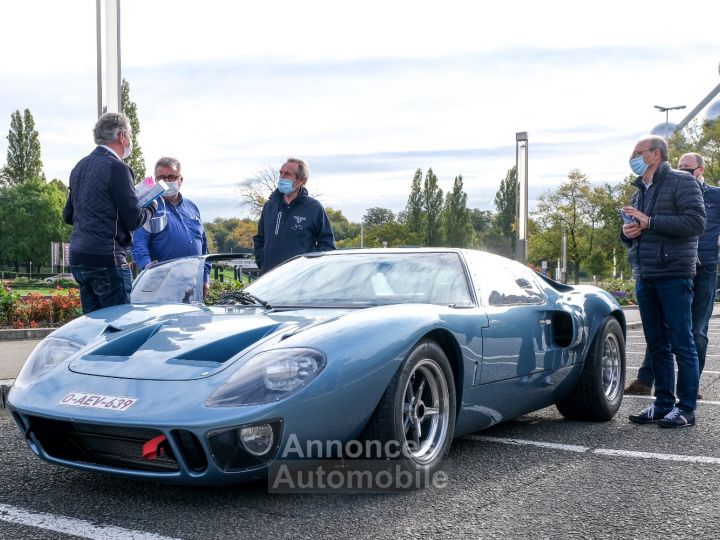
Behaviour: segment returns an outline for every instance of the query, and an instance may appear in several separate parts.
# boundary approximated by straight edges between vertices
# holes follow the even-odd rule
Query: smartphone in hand
[[[629,224],[634,223],[638,223],[637,219],[627,214],[621,209],[620,210],[620,214],[623,219],[624,223]]]

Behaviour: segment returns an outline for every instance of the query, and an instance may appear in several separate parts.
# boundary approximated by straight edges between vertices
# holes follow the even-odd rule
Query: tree
[[[424,232],[424,224],[425,218],[422,191],[422,171],[418,168],[415,173],[411,186],[410,192],[404,214],[404,223],[410,231],[418,235],[422,236]]]
[[[217,218],[211,223],[205,223],[204,226],[209,241],[212,240],[218,253],[231,253],[248,252],[253,246],[251,237],[257,232],[257,222],[246,219],[232,218],[228,219],[222,218]]]
[[[427,246],[439,246],[442,242],[442,232],[440,227],[441,221],[441,215],[443,207],[443,191],[438,185],[438,180],[430,167],[426,174],[423,186],[422,195],[422,199],[425,212],[425,235]]]
[[[717,186],[720,182],[720,120],[706,120],[702,122],[695,120],[688,125],[683,131],[675,133],[669,140],[669,161],[671,165],[676,166],[681,155],[690,152],[694,152],[703,156],[705,171],[703,175],[706,182]]]
[[[276,188],[279,177],[279,171],[269,166],[257,172],[255,175],[240,182],[239,186],[241,194],[241,199],[240,206],[246,208],[251,216],[258,219],[265,203]]]
[[[387,242],[387,247],[416,246],[420,244],[421,240],[420,236],[408,230],[407,227],[399,223],[393,221],[380,225],[374,225],[366,228],[364,241],[365,247],[384,247]],[[359,241],[356,245],[359,245]]]
[[[342,211],[333,209],[329,207],[325,209],[325,210],[331,225],[337,246],[340,243],[357,237],[360,233],[360,225],[350,222],[342,213]]]
[[[507,173],[505,178],[502,180],[494,201],[496,212],[495,216],[496,220],[496,224],[504,240],[502,244],[506,246],[506,253],[500,253],[507,256],[512,256],[515,251],[516,240],[517,202],[518,183],[517,178],[517,169],[514,165]]]
[[[383,225],[395,221],[395,214],[389,209],[378,207],[374,207],[366,210],[366,211],[363,217],[363,222],[366,226],[373,225]]]
[[[140,125],[137,113],[137,107],[135,103],[130,100],[130,85],[124,77],[121,84],[121,111],[128,117],[132,131],[133,150],[126,162],[133,172],[135,176],[136,182],[144,178],[146,173],[146,167],[139,139],[140,129]]]
[[[473,230],[467,206],[467,194],[464,192],[462,175],[455,177],[452,191],[447,194],[442,218],[445,235],[445,244],[454,247],[468,247],[472,244]]]
[[[18,262],[32,261],[36,270],[50,263],[50,242],[69,241],[71,227],[65,224],[62,217],[66,196],[55,184],[46,182],[40,178],[32,178],[24,182],[10,186],[0,191],[0,252],[6,260]]]
[[[17,109],[11,116],[11,123],[8,137],[7,162],[0,174],[0,184],[5,185],[16,185],[32,179],[43,178],[40,143],[32,114],[29,109],[24,109],[23,117]]]

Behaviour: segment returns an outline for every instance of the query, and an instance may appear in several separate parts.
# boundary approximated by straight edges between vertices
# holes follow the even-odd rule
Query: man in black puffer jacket
[[[718,242],[720,235],[720,188],[708,185],[703,179],[704,159],[698,153],[687,153],[679,158],[678,169],[693,175],[687,179],[698,182],[702,190],[707,219],[705,229],[698,242],[698,262],[693,283],[692,320],[693,334],[698,356],[700,377],[705,364],[708,342],[708,333],[709,323],[713,310],[717,287],[717,270],[720,257]],[[646,353],[645,358],[636,378],[627,387],[624,392],[631,395],[650,395],[654,381],[650,355]],[[702,399],[702,394],[698,392],[698,399]]]
[[[256,263],[262,274],[295,256],[315,251],[335,250],[334,235],[327,215],[321,204],[310,196],[304,186],[309,178],[309,169],[305,161],[295,158],[288,158],[285,164],[281,167],[277,189],[273,192],[263,208],[258,225],[258,233],[253,238]]]
[[[79,285],[81,304],[85,314],[101,308],[130,302],[132,277],[127,261],[127,255],[132,242],[132,232],[142,226],[155,212],[155,206],[139,209],[133,181],[133,173],[122,160],[128,158],[132,150],[131,129],[128,118],[120,113],[106,113],[99,118],[94,128],[94,138],[97,146],[93,152],[78,162],[70,175],[69,194],[63,213],[64,221],[73,226],[70,242],[70,269]]]
[[[638,188],[629,205],[622,210],[633,222],[623,224],[622,239],[629,248],[629,259],[636,282],[636,291],[643,328],[655,378],[655,403],[638,414],[628,417],[633,422],[642,424],[657,423],[662,427],[681,427],[694,425],[699,381],[698,355],[692,332],[693,277],[696,269],[698,237],[704,230],[706,219],[702,193],[697,182],[690,181],[686,173],[674,170],[668,164],[667,144],[663,138],[650,135],[638,141],[630,159],[631,168],[639,177],[635,183]],[[679,400],[676,404],[673,353],[678,365],[677,391]]]

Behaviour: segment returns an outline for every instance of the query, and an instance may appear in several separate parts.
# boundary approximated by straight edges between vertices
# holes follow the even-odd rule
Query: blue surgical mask
[[[646,171],[649,165],[645,163],[642,154],[629,160],[629,164],[632,171],[638,176],[642,176]]]
[[[294,191],[293,184],[293,180],[284,179],[280,178],[278,182],[278,190],[283,194],[288,194]]]

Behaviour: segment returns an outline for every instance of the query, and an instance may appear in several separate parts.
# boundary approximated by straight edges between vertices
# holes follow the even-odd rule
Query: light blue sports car
[[[173,483],[222,484],[263,477],[287,447],[321,448],[311,443],[363,441],[395,442],[408,450],[393,457],[408,470],[436,470],[454,438],[554,404],[566,418],[603,421],[612,418],[620,406],[625,376],[625,319],[618,303],[606,292],[596,287],[561,285],[512,260],[479,251],[438,248],[316,252],[292,259],[241,290],[228,290],[213,307],[201,301],[205,257],[182,258],[146,269],[135,281],[131,304],[107,308],[76,319],[51,334],[32,352],[7,397],[13,416],[32,451],[48,462],[88,471]],[[229,255],[207,256],[215,264],[233,266]]]

